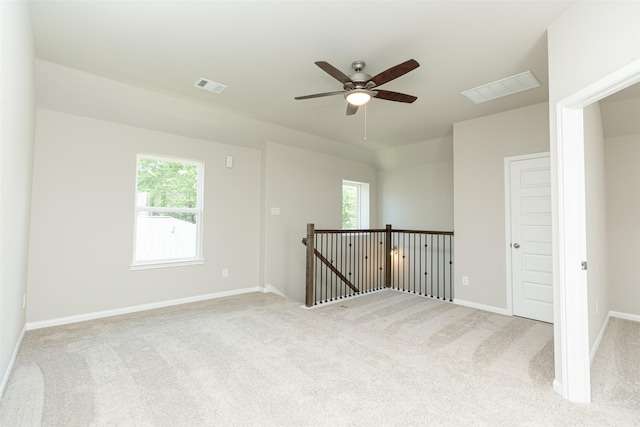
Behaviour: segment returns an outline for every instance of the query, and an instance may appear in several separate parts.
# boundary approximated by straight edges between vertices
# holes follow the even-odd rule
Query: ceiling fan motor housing
[[[371,79],[371,76],[365,73],[355,73],[351,75],[350,76],[351,80],[356,84],[356,87],[364,87],[367,82]]]
[[[362,72],[366,64],[364,61],[359,60],[352,63],[352,68],[356,71],[348,77],[355,83],[355,88],[361,88],[365,87],[366,83],[370,80],[372,76]]]

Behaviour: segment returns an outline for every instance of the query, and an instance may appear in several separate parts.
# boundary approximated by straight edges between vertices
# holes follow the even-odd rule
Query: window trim
[[[203,254],[203,232],[204,194],[204,161],[189,159],[178,157],[144,153],[137,153],[136,157],[134,199],[134,213],[133,246],[132,261],[130,265],[130,270],[139,270],[174,267],[203,264],[205,261]],[[137,230],[138,216],[139,212],[159,212],[192,213],[196,214],[196,252],[194,257],[162,259],[148,260],[140,261],[136,259],[137,243]],[[186,164],[196,166],[197,170],[196,191],[196,207],[192,208],[175,208],[138,206],[138,168],[139,162],[142,158],[168,162]]]

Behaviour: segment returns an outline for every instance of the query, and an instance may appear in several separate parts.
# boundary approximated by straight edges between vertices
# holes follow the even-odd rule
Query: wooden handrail
[[[392,232],[398,233],[415,234],[423,234],[453,236],[455,232],[451,231],[434,231],[414,230],[392,229]]]
[[[317,234],[361,234],[379,232],[383,233],[387,231],[387,229],[351,229],[347,230],[341,229],[316,229],[315,232]],[[397,233],[419,234],[442,235],[454,235],[454,231],[441,231],[419,230],[390,229],[392,232]]]
[[[317,234],[359,234],[379,232],[385,232],[385,229],[316,229],[315,232]]]

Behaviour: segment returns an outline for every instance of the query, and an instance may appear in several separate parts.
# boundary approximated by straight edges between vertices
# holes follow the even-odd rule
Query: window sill
[[[169,261],[163,262],[159,261],[148,263],[130,264],[130,270],[141,270],[163,268],[180,267],[184,266],[197,265],[204,264],[205,259],[193,259],[195,260],[183,261]]]

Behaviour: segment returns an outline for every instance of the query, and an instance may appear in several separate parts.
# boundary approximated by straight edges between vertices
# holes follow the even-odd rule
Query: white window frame
[[[130,266],[131,270],[137,270],[203,264],[205,260],[203,256],[202,246],[203,238],[203,230],[204,174],[204,162],[190,159],[152,154],[138,153],[136,157],[136,179],[134,191],[134,207],[133,260]],[[138,212],[194,213],[196,217],[196,252],[194,257],[136,261]],[[138,166],[141,159],[148,159],[192,165],[197,167],[197,186],[196,207],[192,208],[173,208],[138,206]]]
[[[342,180],[342,189],[346,186],[356,187],[357,196],[357,225],[355,229],[368,229],[370,225],[370,208],[369,183],[361,182],[350,180]],[[343,199],[341,206],[343,208],[344,201]],[[342,229],[347,230],[343,228],[342,219],[341,222]]]

